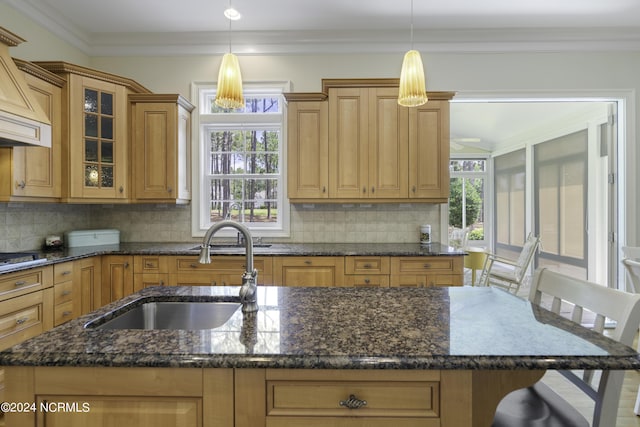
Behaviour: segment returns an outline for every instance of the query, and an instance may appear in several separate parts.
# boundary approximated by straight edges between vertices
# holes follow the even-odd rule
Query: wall
[[[621,93],[630,93],[624,131],[629,143],[624,157],[627,182],[637,182],[635,166],[639,161],[635,143],[636,129],[635,106],[639,102],[637,90],[640,85],[640,52],[608,52],[514,53],[423,53],[428,82],[428,90],[456,90],[460,97],[494,96],[501,93],[515,93],[534,96],[573,93],[577,96],[608,96]],[[12,49],[14,56],[32,60],[62,59],[132,78],[155,92],[179,93],[190,99],[190,84],[195,81],[214,81],[221,57],[209,56],[147,57],[87,57],[16,13],[10,7],[0,4],[0,24],[31,41]],[[241,56],[240,61],[245,81],[276,80],[290,80],[294,92],[320,91],[321,78],[373,77],[398,77],[403,53],[393,54],[378,54]],[[110,210],[97,207],[88,208],[91,226],[107,226],[118,225],[124,229],[123,240],[153,239],[189,240],[185,225],[190,219],[189,209],[179,208],[117,207]],[[362,216],[339,207],[322,207],[310,212],[293,207],[292,239],[298,241],[318,238],[344,240],[348,234],[326,232],[339,229],[342,219],[358,224]],[[417,206],[412,208],[420,212],[419,218],[407,217],[402,206],[378,207],[364,216],[371,215],[376,241],[399,240],[415,240],[409,230],[398,231],[399,222],[411,228],[428,221],[436,225],[439,220],[438,206]],[[623,198],[629,220],[627,241],[631,244],[636,243],[637,189],[630,185]],[[36,217],[47,212],[47,208],[37,206],[32,209],[25,206],[25,219],[33,218],[32,225],[45,223]],[[63,229],[78,228],[74,221],[59,224]],[[158,226],[147,220],[150,212],[158,217]],[[363,235],[349,229],[352,239],[360,239]],[[434,239],[440,237],[434,229]]]

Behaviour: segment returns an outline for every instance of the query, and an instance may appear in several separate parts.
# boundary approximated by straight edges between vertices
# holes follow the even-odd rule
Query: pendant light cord
[[[411,50],[415,49],[414,48],[414,38],[413,34],[414,30],[414,5],[413,0],[411,0],[411,17],[410,30]]]

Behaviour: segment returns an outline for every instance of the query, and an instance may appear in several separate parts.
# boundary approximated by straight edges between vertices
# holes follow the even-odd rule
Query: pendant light
[[[413,49],[413,0],[411,0],[411,49],[405,54],[401,71],[398,104],[407,107],[413,107],[425,104],[428,100],[426,92],[425,75],[420,53]]]
[[[229,21],[229,52],[223,56],[218,76],[215,104],[220,107],[227,109],[238,109],[244,107],[244,99],[242,89],[242,78],[239,63],[237,56],[231,53],[231,21],[240,19],[240,15],[230,4],[229,8],[225,12],[225,16]]]

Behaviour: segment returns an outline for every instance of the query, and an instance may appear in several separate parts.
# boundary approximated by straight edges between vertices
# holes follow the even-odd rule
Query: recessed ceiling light
[[[229,19],[232,20],[238,20],[241,18],[241,14],[235,9],[232,7],[228,7],[224,12],[224,16]]]

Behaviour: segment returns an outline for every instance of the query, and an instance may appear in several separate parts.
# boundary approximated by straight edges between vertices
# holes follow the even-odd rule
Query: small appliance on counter
[[[66,246],[70,248],[76,247],[87,246],[110,245],[115,245],[120,243],[120,234],[119,230],[113,229],[95,229],[91,230],[76,230],[65,233]]]
[[[63,240],[61,236],[57,235],[50,235],[45,238],[45,240],[43,248],[45,250],[52,250],[60,248],[63,246]]]

